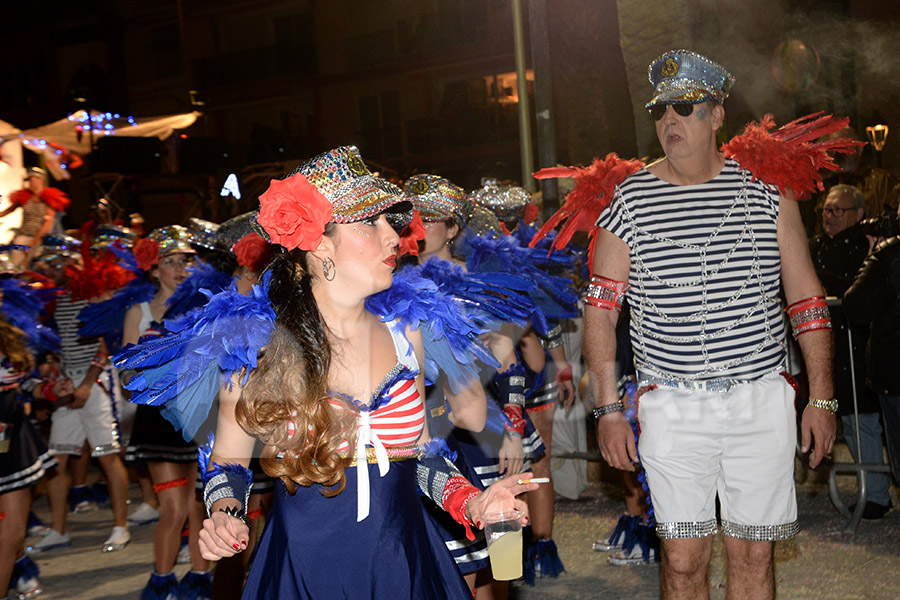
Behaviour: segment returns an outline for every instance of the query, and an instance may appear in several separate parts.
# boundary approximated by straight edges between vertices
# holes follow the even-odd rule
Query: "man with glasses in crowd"
[[[707,58],[685,49],[663,53],[648,68],[655,95],[648,104],[665,157],[626,178],[599,219],[590,283],[586,293],[584,352],[591,379],[601,453],[612,467],[631,471],[639,459],[646,472],[662,545],[661,594],[666,600],[709,598],[707,578],[713,539],[721,524],[728,564],[728,597],[771,599],[775,596],[773,541],[792,537],[799,530],[793,470],[797,431],[793,388],[783,373],[786,356],[786,335],[780,294],[782,287],[809,373],[811,399],[801,418],[801,444],[814,468],[831,452],[836,427],[831,377],[831,336],[822,289],[814,271],[797,203],[782,196],[718,150],[716,136],[726,116],[722,105],[734,80],[731,73]],[[615,328],[621,303],[626,294],[631,310],[631,336],[640,387],[634,399],[641,428],[639,457],[615,387]]]
[[[853,455],[859,463],[884,464],[878,396],[865,385],[865,351],[869,335],[868,324],[851,327],[853,343],[853,362],[850,356],[847,321],[841,308],[832,307],[831,314],[835,342],[834,367],[835,396],[839,401],[838,414],[841,419],[844,437]],[[841,298],[850,286],[866,257],[872,250],[877,237],[867,235],[859,223],[865,215],[866,200],[861,190],[851,185],[839,184],[829,188],[822,209],[822,233],[810,240],[810,252],[818,275],[828,296]],[[866,472],[867,499],[861,516],[865,519],[880,519],[890,510],[890,476],[886,473]],[[853,376],[856,382],[859,440],[857,444],[853,400]]]

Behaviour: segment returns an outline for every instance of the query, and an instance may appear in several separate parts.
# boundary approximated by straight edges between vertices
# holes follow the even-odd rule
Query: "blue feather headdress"
[[[136,393],[131,397],[132,402],[163,407],[161,414],[181,430],[186,441],[192,439],[206,418],[220,386],[229,382],[233,374],[246,369],[241,383],[245,383],[250,370],[256,368],[259,351],[269,343],[276,316],[269,300],[268,291],[271,274],[267,272],[259,285],[254,286],[249,297],[238,293],[233,286],[227,291],[216,294],[201,290],[208,299],[205,306],[181,317],[164,322],[169,335],[127,347],[112,360],[118,369],[138,369],[138,373],[124,385]]]

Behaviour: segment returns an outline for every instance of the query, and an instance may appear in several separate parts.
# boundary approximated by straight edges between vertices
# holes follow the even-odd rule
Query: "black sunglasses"
[[[660,120],[664,115],[668,106],[671,106],[678,115],[686,117],[692,114],[695,104],[658,104],[650,107],[648,110],[651,117],[656,121]]]

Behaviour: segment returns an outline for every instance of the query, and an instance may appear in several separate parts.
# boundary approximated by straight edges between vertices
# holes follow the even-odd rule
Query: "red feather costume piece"
[[[644,163],[636,159],[627,160],[619,158],[615,153],[609,153],[603,160],[595,159],[589,167],[556,167],[543,169],[532,175],[537,179],[571,177],[575,179],[575,186],[569,193],[562,207],[543,225],[530,242],[532,248],[560,224],[562,224],[551,246],[551,252],[564,248],[577,231],[588,232],[592,240],[598,229],[595,224],[601,213],[610,203],[614,195],[616,187],[629,175],[643,167]],[[590,244],[592,255],[593,243]]]
[[[66,194],[57,188],[47,187],[40,194],[39,199],[52,208],[57,211],[65,210],[69,205],[70,201]],[[33,195],[31,191],[26,189],[22,189],[12,192],[9,196],[9,200],[17,205],[21,206],[27,203],[31,199]]]
[[[798,200],[807,199],[811,193],[824,190],[821,173],[821,169],[834,170],[840,169],[827,152],[853,153],[856,147],[866,143],[846,138],[837,138],[815,142],[815,140],[846,127],[850,118],[838,118],[820,111],[797,119],[773,131],[775,125],[774,118],[769,114],[765,115],[760,122],[750,122],[743,132],[723,145],[721,149],[725,156],[734,159],[753,174],[755,178],[777,188],[784,197],[790,190]]]
[[[72,294],[73,300],[90,299],[99,297],[109,291],[117,290],[134,278],[135,274],[119,265],[116,257],[111,251],[105,250],[96,260],[90,255],[89,244],[85,243],[82,250],[83,268],[70,265],[65,268],[65,272],[70,278],[68,287]]]

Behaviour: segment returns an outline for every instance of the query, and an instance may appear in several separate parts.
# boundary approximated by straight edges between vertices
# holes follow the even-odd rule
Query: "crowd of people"
[[[836,167],[828,152],[853,153],[853,140],[783,142],[764,121],[721,148],[716,141],[734,77],[722,66],[689,50],[672,50],[650,63],[651,99],[647,106],[665,156],[649,165],[608,156],[589,167],[543,171],[535,176],[575,177],[564,206],[541,228],[530,193],[518,186],[489,181],[471,193],[438,174],[413,174],[401,188],[372,174],[355,147],[338,147],[310,159],[268,186],[256,210],[217,224],[197,219],[144,232],[120,224],[102,224],[82,239],[49,231],[68,199],[47,190],[43,172],[32,170],[4,216],[21,206],[26,216],[12,243],[0,248],[2,426],[0,452],[0,584],[28,599],[40,593],[37,568],[30,556],[70,545],[66,515],[108,501],[114,519],[100,552],[118,552],[129,544],[132,527],[153,523],[153,566],[141,600],[252,598],[506,598],[510,579],[500,575],[484,525],[502,510],[511,529],[526,529],[514,570],[529,583],[564,572],[553,537],[554,496],[550,463],[554,411],[572,407],[578,383],[595,420],[602,459],[623,473],[627,505],[613,532],[593,544],[616,564],[660,563],[661,595],[666,599],[705,598],[713,534],[724,535],[730,595],[774,599],[774,542],[798,534],[793,471],[797,442],[813,469],[832,453],[839,414],[850,449],[861,462],[881,462],[884,433],[895,474],[900,466],[900,391],[896,355],[900,304],[900,244],[894,236],[861,228],[866,199],[855,186],[835,184],[823,200],[823,234],[808,242],[797,201],[822,184],[818,169]],[[881,518],[890,508],[889,475],[870,472],[864,518]],[[563,338],[583,335],[571,323],[583,320],[584,379],[575,382]],[[34,486],[45,478],[51,523],[29,516]],[[825,117],[798,125],[827,136],[847,123]],[[789,331],[803,355],[803,368],[788,372]],[[141,502],[128,514],[129,481],[140,486]],[[100,465],[101,482],[85,485],[91,457]],[[849,361],[848,329],[865,361]],[[173,571],[178,562],[191,563],[180,582]]]

